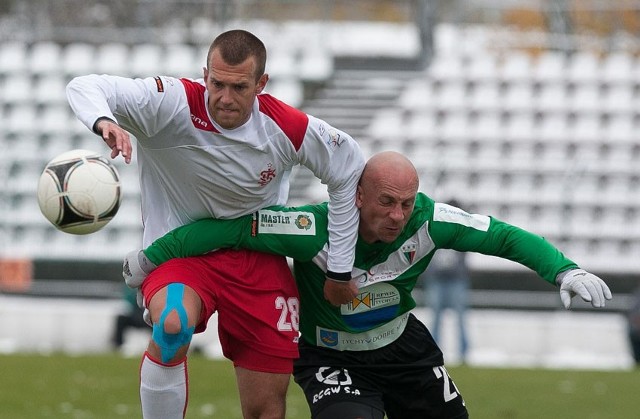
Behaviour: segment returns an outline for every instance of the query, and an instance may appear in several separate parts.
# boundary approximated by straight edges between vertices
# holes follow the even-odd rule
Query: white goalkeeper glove
[[[123,277],[127,285],[131,288],[139,288],[146,276],[152,272],[157,266],[148,259],[142,250],[135,250],[130,252],[125,256],[123,264]]]
[[[572,269],[561,273],[556,278],[556,282],[560,287],[560,297],[566,309],[571,308],[571,300],[577,293],[585,302],[590,302],[593,307],[600,308],[605,306],[605,300],[612,299],[611,291],[604,281],[595,275],[588,272],[582,269]]]

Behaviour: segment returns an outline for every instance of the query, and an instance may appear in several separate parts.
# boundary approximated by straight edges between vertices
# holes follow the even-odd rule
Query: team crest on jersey
[[[406,243],[401,247],[401,251],[406,259],[409,263],[413,263],[416,254],[417,246],[415,243]]]
[[[273,180],[276,176],[276,172],[272,164],[273,163],[268,163],[266,169],[260,172],[260,176],[258,182],[260,186],[265,186]]]

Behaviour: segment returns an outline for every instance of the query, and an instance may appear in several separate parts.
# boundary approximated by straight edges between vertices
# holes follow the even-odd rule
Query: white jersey
[[[77,117],[91,130],[99,117],[110,117],[136,137],[142,202],[143,243],[145,247],[172,229],[202,218],[233,218],[248,214],[266,206],[287,203],[290,172],[294,165],[304,164],[327,186],[330,199],[329,224],[331,249],[327,269],[336,272],[350,272],[353,264],[359,214],[355,204],[356,187],[364,164],[364,158],[356,142],[348,135],[311,116],[289,106],[267,94],[258,95],[250,119],[239,128],[228,130],[217,125],[209,115],[207,107],[208,93],[202,80],[180,79],[169,77],[154,77],[134,79],[103,75],[90,75],[73,79],[67,87],[68,100]]]

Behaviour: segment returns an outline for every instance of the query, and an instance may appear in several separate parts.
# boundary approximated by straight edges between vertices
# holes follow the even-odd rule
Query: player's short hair
[[[247,31],[237,29],[224,32],[216,37],[210,46],[207,57],[207,66],[210,66],[211,55],[214,50],[218,50],[223,60],[230,65],[238,65],[245,61],[248,57],[254,57],[256,62],[256,80],[260,78],[265,72],[266,58],[266,49],[264,44],[258,37]]]

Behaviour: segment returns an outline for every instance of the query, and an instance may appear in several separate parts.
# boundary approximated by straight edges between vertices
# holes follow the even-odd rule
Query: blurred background
[[[219,32],[233,28],[249,29],[264,41],[268,50],[269,93],[353,135],[367,155],[390,148],[404,153],[418,166],[422,191],[440,201],[457,200],[466,211],[492,215],[546,237],[582,267],[604,278],[615,297],[598,313],[578,302],[570,313],[563,309],[556,289],[517,264],[475,254],[468,255],[470,281],[466,315],[469,349],[464,359],[459,355],[453,311],[445,311],[440,341],[448,360],[472,364],[622,369],[635,366],[629,342],[629,316],[640,274],[640,0],[274,0],[262,1],[240,0],[0,0],[0,333],[0,353],[61,351],[80,354],[112,350],[117,316],[128,310],[122,284],[121,261],[126,252],[141,246],[137,165],[115,160],[123,181],[124,201],[115,219],[104,229],[88,236],[73,236],[55,230],[40,213],[35,192],[39,176],[47,161],[64,151],[80,147],[108,154],[101,140],[76,120],[66,101],[64,85],[77,74],[106,73],[130,77],[162,75],[200,78],[209,44]],[[294,172],[290,205],[325,200],[325,188],[304,168]],[[125,330],[121,351],[141,354],[148,329]],[[219,356],[214,326],[195,340],[208,355]],[[416,293],[419,315],[429,325],[433,317],[423,283]]]

